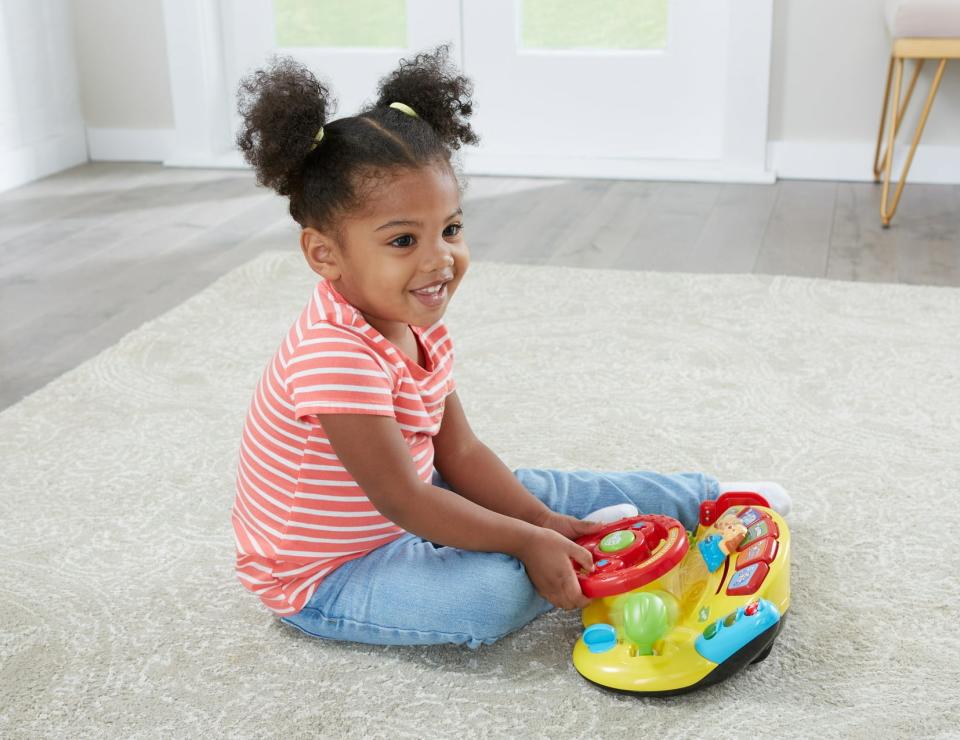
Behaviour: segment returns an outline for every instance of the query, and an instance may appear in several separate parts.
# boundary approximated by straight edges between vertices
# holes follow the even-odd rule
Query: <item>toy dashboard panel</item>
[[[769,507],[754,504],[731,507],[714,523],[698,527],[685,558],[676,568],[633,592],[664,592],[676,600],[676,621],[648,655],[642,654],[626,635],[618,617],[623,595],[597,598],[582,611],[585,632],[574,647],[573,660],[578,671],[590,681],[617,690],[645,694],[675,694],[713,682],[711,675],[726,677],[769,648],[789,607],[790,533],[785,521]],[[739,536],[731,540],[731,530],[736,530]]]

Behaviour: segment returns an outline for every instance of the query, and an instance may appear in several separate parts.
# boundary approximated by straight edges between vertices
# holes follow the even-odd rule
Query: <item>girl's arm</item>
[[[342,414],[320,414],[318,418],[336,454],[381,514],[406,530],[436,543],[469,550],[503,552],[517,557],[539,528],[519,519],[486,508],[451,492],[426,483],[419,478],[406,443],[394,418],[385,416]]]
[[[440,431],[434,438],[435,456],[434,465],[446,482],[458,493],[483,507],[539,526],[550,514],[551,510],[525,488],[496,454],[475,436],[467,421],[456,391],[446,397]]]
[[[537,591],[554,605],[565,609],[582,608],[590,601],[582,594],[570,559],[576,560],[587,572],[593,569],[592,553],[557,532],[487,508],[453,492],[425,483],[419,478],[396,419],[384,416],[344,414],[326,414],[318,417],[334,451],[380,513],[404,529],[432,542],[468,550],[506,553],[524,562],[527,574]]]

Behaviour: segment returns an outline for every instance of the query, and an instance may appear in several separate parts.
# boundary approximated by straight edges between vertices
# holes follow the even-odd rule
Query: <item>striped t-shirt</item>
[[[326,575],[341,565],[401,536],[405,531],[379,513],[336,456],[315,414],[327,413],[367,414],[395,416],[421,480],[431,481],[434,458],[433,436],[439,431],[446,396],[455,389],[452,371],[454,356],[451,339],[442,320],[426,329],[410,326],[423,352],[425,369],[382,336],[328,281],[322,279],[258,382],[243,429],[232,517],[237,551],[236,571],[241,582],[277,614],[288,616],[301,610]]]

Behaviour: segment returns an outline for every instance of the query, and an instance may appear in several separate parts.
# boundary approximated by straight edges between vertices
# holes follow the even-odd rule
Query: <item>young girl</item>
[[[453,378],[454,346],[442,318],[469,267],[458,176],[451,162],[452,149],[479,142],[470,125],[472,83],[447,67],[448,45],[406,61],[380,82],[378,100],[355,116],[328,120],[333,103],[327,88],[301,65],[284,58],[242,80],[238,106],[245,123],[237,141],[261,183],[290,198],[290,214],[302,228],[300,245],[308,266],[322,278],[259,381],[243,429],[233,512],[239,580],[284,622],[316,637],[381,644],[492,643],[554,607],[570,609],[586,606],[571,560],[592,571],[591,553],[571,541],[602,526],[581,518],[600,507],[630,503],[644,512],[667,514],[694,528],[701,500],[715,498],[725,487],[702,473],[602,472],[519,469],[512,472],[471,432]],[[774,485],[764,490],[784,509],[790,500]]]

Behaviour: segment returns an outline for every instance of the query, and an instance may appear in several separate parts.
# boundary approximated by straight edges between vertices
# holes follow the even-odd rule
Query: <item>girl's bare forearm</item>
[[[518,519],[535,524],[549,513],[549,508],[522,485],[513,473],[488,446],[479,442],[441,469],[437,467],[445,481],[459,494],[485,508]]]
[[[525,521],[490,510],[451,491],[425,483],[403,499],[402,505],[391,511],[381,513],[407,531],[435,543],[467,550],[505,553],[518,558],[540,528]]]

